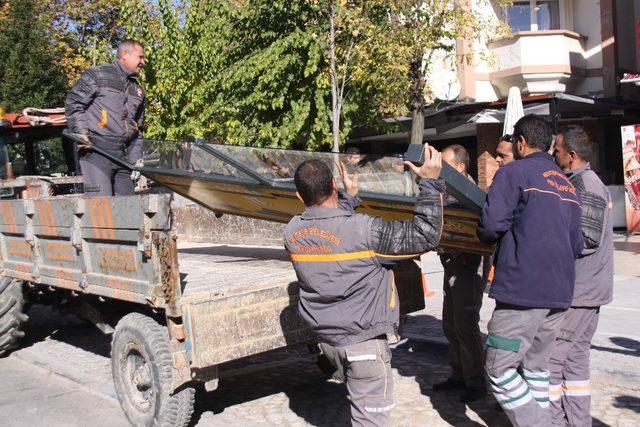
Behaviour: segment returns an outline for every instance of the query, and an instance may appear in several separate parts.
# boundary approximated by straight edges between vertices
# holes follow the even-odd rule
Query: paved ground
[[[21,349],[0,361],[0,423],[9,426],[127,425],[117,403],[110,373],[109,339],[75,317],[58,315],[46,307],[36,306],[32,311],[27,338]],[[257,372],[240,374],[222,381],[218,390],[211,393],[199,392],[193,425],[205,426],[290,425],[345,425],[349,417],[344,386],[325,382],[321,373],[309,359],[296,357],[285,353],[252,360],[256,364],[269,363],[272,367]],[[428,255],[425,261],[428,283],[437,293],[427,300],[427,309],[411,316],[406,327],[408,339],[393,349],[393,361],[396,403],[392,418],[392,425],[509,425],[503,415],[493,409],[494,403],[491,397],[467,407],[458,403],[456,394],[435,394],[430,386],[447,376],[446,345],[440,327],[441,270],[434,255]],[[640,426],[640,333],[637,326],[640,319],[640,240],[617,237],[615,299],[602,313],[600,326],[592,348],[594,394],[593,411],[595,425]],[[492,308],[492,300],[485,299],[481,324],[484,331]]]
[[[0,360],[0,382],[3,386],[0,390],[0,424],[9,427],[29,427],[42,425],[57,426],[85,426],[90,425],[95,427],[124,426],[128,424],[117,402],[106,400],[104,396],[65,378],[47,368],[39,368],[15,356]]]

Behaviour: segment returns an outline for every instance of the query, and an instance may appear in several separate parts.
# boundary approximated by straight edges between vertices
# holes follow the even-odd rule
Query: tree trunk
[[[413,111],[411,113],[412,117],[411,144],[423,144],[424,130],[424,116],[423,107],[421,106],[411,110]]]
[[[331,80],[332,102],[332,137],[333,141],[332,146],[332,152],[337,153],[339,152],[340,142],[340,124],[341,102],[339,91],[339,84],[336,67],[335,42],[334,6],[333,0],[329,2],[329,15],[330,33],[329,44],[330,66]]]
[[[412,86],[409,103],[412,119],[411,140],[411,144],[422,144],[424,133],[424,97],[425,77],[422,68],[422,64],[424,53],[422,49],[416,49],[414,59],[411,63],[409,72]]]

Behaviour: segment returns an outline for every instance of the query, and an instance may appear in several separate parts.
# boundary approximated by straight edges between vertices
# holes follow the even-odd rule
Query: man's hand
[[[435,179],[439,178],[442,167],[442,162],[441,153],[427,144],[425,146],[425,162],[420,168],[408,161],[404,161],[405,165],[409,166],[414,173],[423,179]]]
[[[135,170],[133,170],[131,174],[131,178],[134,183],[138,181],[140,179],[141,175],[139,171]],[[135,163],[134,167],[138,168],[139,167],[143,167],[144,165],[144,161],[143,159],[140,159]]]
[[[352,177],[350,177],[343,162],[340,161],[338,165],[339,167],[340,173],[344,186],[345,190],[350,196],[355,198],[359,191],[359,175],[357,171]]]
[[[78,141],[77,146],[78,150],[82,151],[89,150],[91,149],[92,145],[89,138],[88,134],[80,133],[82,134],[78,134],[79,138],[83,140],[85,142],[83,143],[79,143]]]

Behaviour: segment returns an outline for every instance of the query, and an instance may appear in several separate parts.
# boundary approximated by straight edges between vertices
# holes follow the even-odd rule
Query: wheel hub
[[[135,407],[142,412],[148,412],[152,407],[154,400],[154,392],[151,365],[148,360],[145,353],[138,348],[134,343],[129,343],[127,350],[124,354],[123,361],[121,365],[121,373],[125,387],[127,388],[127,394]]]

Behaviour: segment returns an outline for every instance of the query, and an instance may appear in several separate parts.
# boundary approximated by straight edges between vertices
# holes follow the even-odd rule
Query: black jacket
[[[81,133],[90,135],[92,142],[97,145],[107,149],[116,149],[121,148],[123,144],[130,145],[129,152],[129,160],[134,162],[142,157],[141,146],[136,140],[139,136],[142,128],[145,104],[145,93],[133,74],[127,71],[116,58],[112,63],[91,68],[84,73],[68,93],[65,103],[65,112],[68,122],[68,129],[75,133]]]

